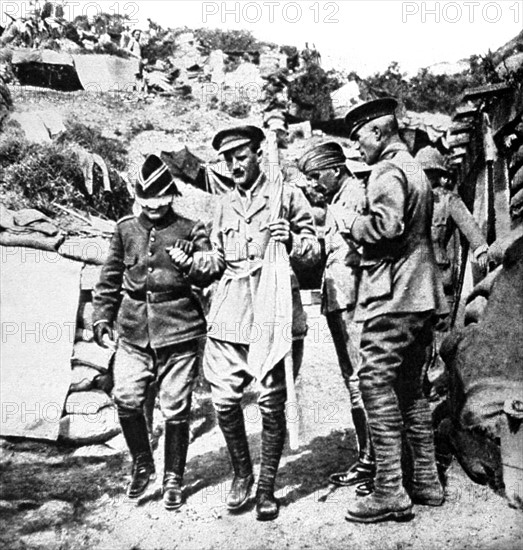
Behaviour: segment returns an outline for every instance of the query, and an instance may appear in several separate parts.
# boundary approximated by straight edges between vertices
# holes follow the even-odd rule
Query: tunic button
[[[150,295],[151,297],[152,293],[151,291],[147,291],[147,293],[146,293],[149,297]]]
[[[153,252],[151,251],[149,251],[148,254],[149,257],[152,257],[153,256]]]
[[[153,271],[153,267],[149,267],[148,270],[149,273],[152,273]]]
[[[247,236],[246,238],[247,242],[252,242],[253,238],[251,236]]]
[[[256,256],[254,255],[249,255],[248,258],[250,261],[254,261],[256,258]]]
[[[155,240],[156,240],[154,236],[151,236],[150,240],[151,242],[155,242]]]
[[[248,218],[245,220],[247,224],[250,224],[251,222],[251,218]]]

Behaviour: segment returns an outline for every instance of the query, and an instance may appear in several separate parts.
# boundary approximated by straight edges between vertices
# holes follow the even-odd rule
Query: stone
[[[500,77],[505,78],[512,74],[516,74],[523,66],[523,52],[519,52],[508,57],[501,63],[496,67],[496,71]]]
[[[237,101],[242,99],[248,101],[258,101],[262,96],[262,90],[264,82],[260,74],[259,68],[251,62],[245,62],[238,66],[236,70],[225,75],[224,87],[233,91],[226,96],[230,100]]]
[[[20,537],[20,540],[26,548],[33,550],[57,550],[61,548],[61,542],[59,536],[52,530],[47,530],[34,533]]]
[[[106,442],[105,445],[119,453],[123,453],[127,452],[127,445],[124,438],[122,434],[121,433]]]
[[[474,300],[467,305],[465,311],[465,318],[464,323],[466,325],[479,322],[480,319],[488,302],[487,298],[483,296],[477,296]]]
[[[100,373],[97,369],[90,367],[82,365],[73,366],[71,380],[70,392],[83,392],[88,391],[92,389],[94,384],[94,380]]]
[[[112,399],[104,392],[100,390],[93,390],[91,391],[71,393],[67,398],[65,406],[65,410],[66,414],[96,414],[102,409],[113,405]]]
[[[98,444],[96,445],[91,445],[83,446],[74,451],[72,455],[75,458],[104,458],[114,456],[121,454],[121,452],[104,444]]]
[[[57,500],[52,500],[45,503],[36,510],[31,510],[25,513],[23,518],[24,528],[27,531],[32,532],[63,524],[68,522],[74,517],[74,506],[69,502]]]
[[[18,510],[18,506],[16,502],[17,501],[14,501],[0,500],[0,513],[13,512],[14,512]]]
[[[70,363],[74,366],[72,370],[83,367],[97,370],[95,374],[89,371],[87,379],[91,377],[95,378],[102,372],[107,372],[114,352],[111,348],[103,348],[99,346],[93,341],[77,341],[73,347],[73,356]],[[92,313],[92,304],[82,304],[82,309],[90,311],[91,317]],[[84,325],[84,329],[91,331],[92,327]]]
[[[103,443],[117,435],[121,430],[118,420],[117,411],[115,406],[106,407],[94,414],[70,414],[65,416],[60,420],[59,439],[71,443],[81,445],[87,445],[99,443]]]

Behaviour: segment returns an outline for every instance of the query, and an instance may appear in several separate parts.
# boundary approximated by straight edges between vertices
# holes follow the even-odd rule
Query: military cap
[[[258,145],[265,139],[265,135],[261,129],[255,126],[247,125],[249,126],[241,126],[223,130],[217,133],[213,139],[212,144],[213,148],[221,154],[246,145],[252,143]]]
[[[139,202],[152,200],[172,198],[173,195],[181,195],[175,183],[174,179],[167,166],[158,156],[151,154],[145,160],[139,171],[135,187],[136,197]]]
[[[416,155],[415,160],[422,166],[424,170],[437,170],[445,173],[449,173],[448,167],[446,165],[444,158],[438,150],[433,147],[428,146],[419,150]]]
[[[348,128],[349,136],[352,139],[355,132],[364,125],[372,120],[389,115],[394,115],[398,105],[396,98],[388,97],[366,102],[356,106],[349,111],[345,117],[345,122]]]
[[[305,152],[298,161],[298,168],[306,175],[312,171],[323,170],[345,165],[346,158],[343,148],[337,142],[331,141],[317,145]]]

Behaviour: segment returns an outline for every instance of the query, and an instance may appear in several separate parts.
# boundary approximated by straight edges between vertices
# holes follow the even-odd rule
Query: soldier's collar
[[[344,176],[341,182],[338,190],[334,195],[331,201],[331,204],[334,204],[340,197],[344,193],[346,188],[349,185],[350,181],[356,179],[355,177],[350,175],[345,175],[347,176]]]
[[[380,156],[380,160],[390,158],[396,154],[401,151],[408,151],[408,148],[406,144],[402,142],[395,142],[386,146],[382,152]]]
[[[239,186],[236,186],[236,191],[242,196],[250,196],[252,197],[256,195],[262,187],[265,180],[265,175],[263,171],[261,171],[258,177],[251,187],[247,190],[243,189]]]
[[[164,217],[155,222],[151,221],[143,212],[138,216],[138,221],[145,229],[149,231],[154,227],[156,229],[162,229],[167,227],[171,225],[177,220],[177,216],[171,208]]]

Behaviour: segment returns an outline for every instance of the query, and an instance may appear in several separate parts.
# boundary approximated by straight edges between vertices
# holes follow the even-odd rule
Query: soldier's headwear
[[[165,163],[157,156],[153,154],[146,158],[139,172],[135,186],[136,200],[139,204],[154,207],[160,206],[172,202],[173,196],[177,196],[181,195],[176,185],[173,177]]]
[[[346,159],[343,148],[336,142],[331,141],[331,142],[322,143],[306,151],[298,161],[298,168],[306,175],[314,171],[344,166]]]
[[[217,133],[213,139],[212,144],[213,148],[220,154],[242,147],[248,144],[252,144],[255,146],[259,146],[265,138],[265,135],[261,129],[255,126],[251,126],[241,126],[223,130]]]
[[[371,170],[369,166],[362,161],[346,158],[345,152],[341,146],[336,142],[327,142],[318,145],[308,150],[298,161],[298,168],[306,175],[314,171],[345,166],[353,173],[365,173]]]
[[[350,138],[352,139],[357,130],[372,120],[383,117],[383,116],[394,115],[398,106],[397,100],[391,97],[387,97],[363,103],[351,109],[345,116],[345,120]]]
[[[438,150],[433,147],[428,146],[419,150],[416,155],[415,160],[422,166],[424,170],[436,170],[448,174],[450,173],[446,164],[443,156]]]

